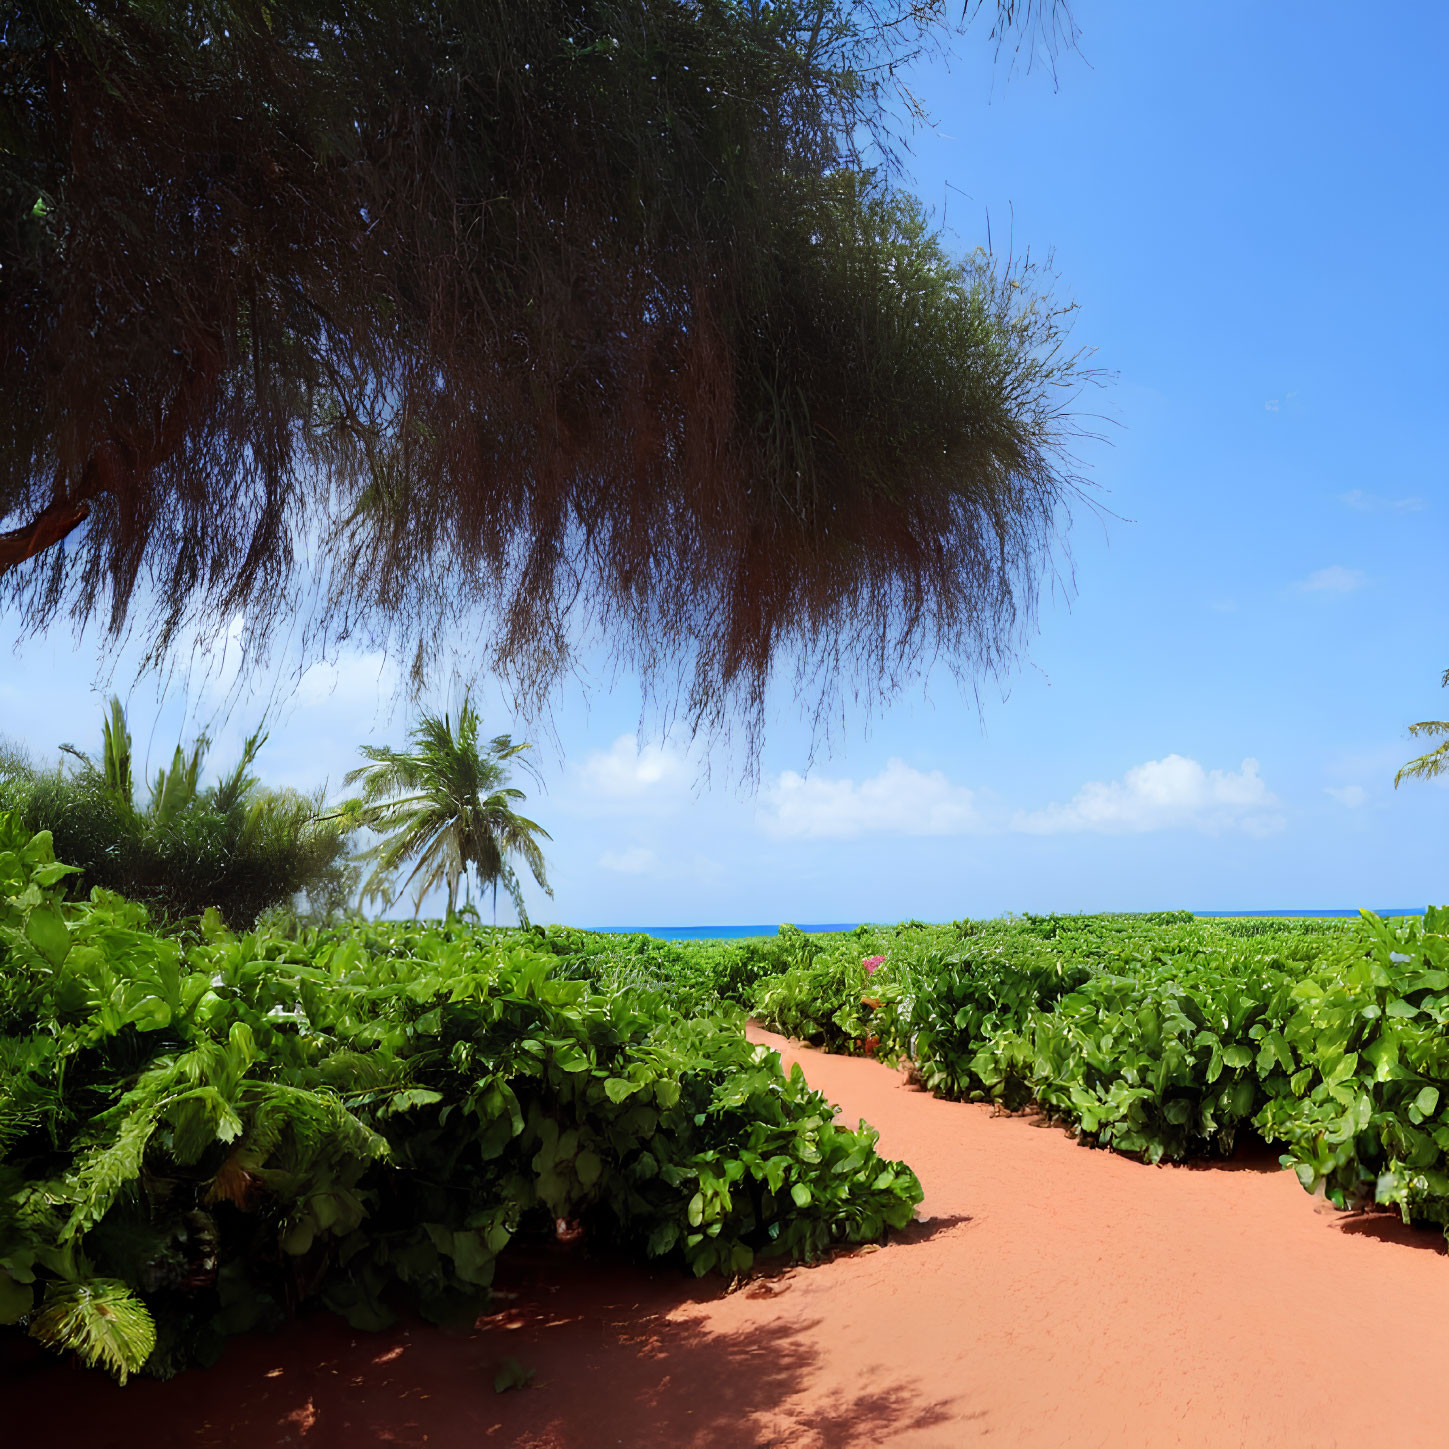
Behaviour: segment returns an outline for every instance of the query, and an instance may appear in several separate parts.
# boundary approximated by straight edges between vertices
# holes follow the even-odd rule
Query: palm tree
[[[1432,779],[1449,770],[1449,721],[1422,721],[1408,726],[1410,735],[1416,737],[1441,738],[1442,742],[1434,748],[1404,765],[1395,776],[1395,788],[1405,778]],[[1449,687],[1449,670],[1446,670],[1441,682],[1444,687]]]
[[[552,839],[539,824],[516,813],[514,803],[527,797],[509,784],[509,762],[516,760],[538,779],[530,764],[518,757],[532,746],[502,734],[480,747],[478,714],[465,697],[455,733],[449,715],[424,714],[410,734],[410,749],[364,746],[361,752],[368,762],[347,774],[344,784],[362,783],[362,797],[345,803],[335,812],[385,836],[361,857],[374,865],[362,888],[364,897],[392,901],[414,884],[418,900],[440,882],[446,885],[448,916],[457,914],[459,886],[471,866],[481,889],[493,888],[495,922],[498,885],[509,891],[522,925],[529,925],[521,888],[509,857],[521,857],[545,892],[551,896],[539,841]],[[416,861],[400,885],[394,884],[404,865]]]

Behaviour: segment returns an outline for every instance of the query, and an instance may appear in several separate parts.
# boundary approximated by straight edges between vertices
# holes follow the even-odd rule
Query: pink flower
[[[865,959],[863,963],[864,968],[867,975],[873,974],[886,960],[883,956],[877,955]]]

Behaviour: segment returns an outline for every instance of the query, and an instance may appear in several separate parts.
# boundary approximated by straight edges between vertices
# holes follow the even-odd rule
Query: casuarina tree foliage
[[[1069,26],[1054,1],[836,0],[369,0],[11,0],[0,16],[0,597],[34,628],[69,610],[120,631],[141,612],[161,654],[187,629],[244,617],[254,647],[284,620],[315,650],[346,636],[387,645],[426,671],[442,638],[468,638],[474,665],[499,671],[527,701],[545,698],[584,640],[600,640],[703,723],[757,715],[770,670],[788,659],[807,681],[885,691],[937,653],[970,675],[1010,660],[1075,481],[1063,447],[1082,366],[1033,266],[949,253],[917,201],[892,181],[890,117],[911,113],[898,66],[973,21],[1000,44]]]

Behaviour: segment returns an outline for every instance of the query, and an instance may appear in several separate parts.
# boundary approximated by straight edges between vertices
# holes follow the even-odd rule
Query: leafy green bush
[[[49,831],[61,858],[79,867],[71,889],[81,896],[95,885],[143,902],[166,919],[192,918],[214,907],[231,926],[250,927],[267,908],[288,905],[299,892],[325,891],[339,883],[347,844],[337,826],[317,822],[322,799],[265,787],[248,772],[266,736],[253,734],[235,765],[210,786],[201,780],[209,740],[201,735],[188,754],[178,746],[170,763],[140,790],[133,769],[131,739],[119,701],[113,701],[98,759],[66,747],[75,762],[66,768],[39,770],[15,752],[0,753],[0,809],[16,812],[31,831]]]
[[[953,947],[896,952],[882,973],[884,998],[878,1024],[887,1048],[906,1057],[924,1086],[938,1096],[977,1100],[991,1095],[1019,1102],[1032,1094],[1011,1082],[1009,1071],[978,1067],[978,1057],[996,1036],[1024,1025],[1031,1013],[1045,1008],[1086,980],[1086,967],[1064,960],[1046,943],[1021,943],[1010,949],[1002,940],[968,939]]]
[[[622,984],[644,973],[658,989],[678,994],[682,1010],[711,1003],[728,1002],[748,1006],[756,983],[761,977],[781,969],[786,959],[779,941],[771,938],[748,938],[734,941],[668,942],[642,934],[624,935],[550,925],[541,935],[546,946],[562,959],[556,973],[593,982],[602,989]]]
[[[909,1220],[922,1191],[910,1169],[878,1156],[872,1129],[839,1126],[826,1099],[741,1034],[739,1008],[689,1015],[645,980],[608,995],[554,974],[559,958],[533,935],[387,925],[306,932],[298,939],[228,932],[212,914],[194,943],[152,932],[143,908],[96,889],[89,903],[67,903],[49,840],[0,815],[0,1319],[118,1373],[164,1373],[215,1357],[225,1334],[272,1323],[294,1306],[318,1299],[362,1328],[386,1323],[393,1303],[411,1302],[433,1319],[474,1312],[486,1296],[498,1253],[531,1224],[576,1219],[592,1240],[645,1258],[673,1257],[696,1272],[740,1273],[765,1253],[809,1261],[835,1243],[869,1240]]]
[[[1353,939],[1294,984],[1280,1033],[1296,1065],[1289,1090],[1266,1104],[1258,1120],[1264,1134],[1284,1143],[1304,1188],[1323,1192],[1341,1208],[1373,1202],[1398,1208],[1406,1221],[1428,1221],[1449,1227],[1449,908],[1429,909],[1422,920],[1395,926],[1367,913]]]
[[[934,926],[871,927],[836,936],[785,938],[796,960],[757,986],[756,1010],[768,1024],[838,1050],[850,1050],[862,1030],[878,1035],[884,1052],[904,1057],[926,1086],[941,1096],[993,1100],[1015,1108],[1032,1101],[1088,1140],[1153,1162],[1231,1153],[1246,1131],[1278,1145],[1307,1190],[1323,1192],[1340,1207],[1393,1206],[1408,1220],[1449,1226],[1449,908],[1429,909],[1422,919],[1199,919],[1178,911],[1139,916],[1035,916]],[[884,956],[867,985],[858,962],[867,950]],[[862,994],[880,1003],[861,1012]]]
[[[1357,932],[1358,918],[1309,917],[1305,918],[1259,917],[1214,918],[1208,928],[1214,938],[1267,939],[1280,942],[1287,938],[1309,938],[1316,946],[1327,947],[1337,938]]]
[[[789,925],[779,927],[779,947],[785,969],[755,981],[751,997],[751,1011],[765,1026],[794,1038],[836,1050],[849,1049],[864,1038],[869,1009],[862,1007],[869,979],[863,964],[866,957],[858,934],[817,939]]]
[[[932,926],[913,923],[808,937],[788,926],[770,946],[781,967],[756,981],[750,1004],[766,1025],[835,1050],[854,1051],[864,1035],[877,1036],[882,1053],[903,1057],[927,1087],[941,1096],[999,1101],[1012,1108],[1032,1101],[1090,1141],[1152,1161],[1230,1154],[1246,1132],[1275,1143],[1306,1186],[1342,1206],[1393,1205],[1409,1220],[1449,1225],[1449,909],[1431,910],[1420,920],[1237,918],[1203,920],[1184,912],[1102,916],[1033,916]],[[630,944],[665,988],[695,990],[711,973],[697,946],[643,944]],[[867,977],[862,959],[882,957],[880,969]]]
[[[1189,955],[1141,963],[1136,971],[1096,974],[1045,1011],[1036,1010],[1018,1030],[1004,1032],[985,1047],[973,1064],[990,1091],[1004,1096],[1009,1083],[1094,1141],[1152,1161],[1232,1152],[1241,1125],[1252,1120],[1269,1096],[1283,1090],[1293,1065],[1277,1027],[1293,980],[1273,961],[1222,953],[1206,960]]]

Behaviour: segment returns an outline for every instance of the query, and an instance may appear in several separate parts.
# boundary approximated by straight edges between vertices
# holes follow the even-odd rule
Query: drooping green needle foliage
[[[523,927],[529,924],[521,886],[509,857],[521,857],[544,892],[552,895],[540,842],[551,838],[542,827],[514,810],[526,794],[509,784],[511,761],[530,769],[523,755],[531,746],[504,735],[480,745],[480,719],[467,698],[459,711],[456,733],[449,715],[424,714],[411,732],[409,750],[365,746],[360,750],[368,763],[346,774],[346,785],[362,784],[363,794],[327,816],[379,832],[384,838],[361,854],[374,867],[361,886],[364,896],[394,899],[411,888],[418,900],[441,883],[446,886],[448,918],[457,910],[459,888],[470,868],[482,891],[492,888],[495,899],[499,883],[507,889]]]
[[[868,1241],[910,1221],[922,1190],[909,1168],[878,1156],[872,1129],[839,1126],[833,1108],[777,1056],[745,1040],[742,1011],[717,997],[693,1002],[642,975],[595,988],[535,934],[378,925],[284,936],[232,934],[210,917],[199,942],[153,933],[142,908],[97,890],[88,904],[66,903],[48,835],[29,836],[0,814],[0,1320],[124,1377],[141,1369],[162,1375],[216,1357],[225,1334],[276,1324],[292,1308],[319,1300],[360,1328],[381,1327],[405,1304],[436,1321],[475,1316],[486,1303],[496,1260],[518,1234],[551,1234],[559,1218],[578,1223],[597,1247],[737,1276],[765,1255],[812,1261],[835,1244]]]
[[[290,790],[265,787],[249,772],[266,735],[256,731],[245,742],[237,762],[212,785],[202,780],[209,740],[202,734],[188,752],[178,744],[169,763],[144,784],[137,778],[132,740],[121,701],[114,698],[103,724],[102,751],[97,758],[70,745],[60,747],[71,759],[54,770],[39,769],[19,756],[0,758],[0,809],[15,809],[30,829],[49,831],[67,860],[81,868],[74,887],[82,895],[96,885],[144,902],[166,918],[193,917],[215,907],[232,926],[248,927],[268,908],[284,905],[339,873],[346,850],[345,822],[317,820],[321,801]]]
[[[857,677],[867,695],[890,691],[936,648],[968,674],[1010,662],[1076,483],[1064,446],[1083,367],[1066,343],[1067,313],[1030,262],[952,255],[886,163],[901,64],[985,9],[996,39],[1057,24],[1061,0],[782,0],[431,0],[347,5],[338,0],[14,0],[0,12],[0,571],[0,599],[37,627],[67,605],[121,629],[144,582],[159,653],[183,623],[245,619],[254,644],[313,590],[317,638],[370,636],[427,664],[442,640],[468,637],[470,657],[536,699],[568,671],[579,635],[595,632],[705,722],[759,710],[770,665],[788,659],[821,691]]]
[[[1449,721],[1421,721],[1408,726],[1410,736],[1442,740],[1439,745],[1405,764],[1395,775],[1395,788],[1404,778],[1433,779],[1449,770]],[[1449,687],[1449,671],[1445,671],[1442,681],[1443,687]]]

